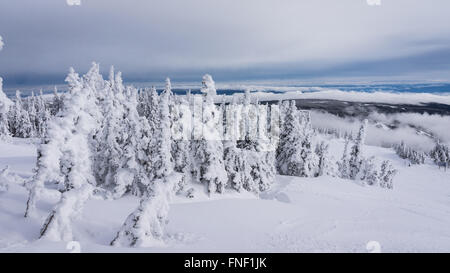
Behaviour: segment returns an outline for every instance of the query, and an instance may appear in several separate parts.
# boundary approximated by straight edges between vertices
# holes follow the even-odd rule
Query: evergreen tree
[[[8,113],[10,108],[13,104],[13,102],[7,97],[3,91],[3,80],[0,76],[0,138],[3,138],[11,136],[10,135],[8,121]]]
[[[119,144],[119,156],[117,159],[118,167],[112,175],[113,197],[118,198],[127,193],[132,193],[138,196],[144,195],[149,183],[148,177],[142,169],[141,162],[139,155],[141,147],[145,147],[148,139],[143,137],[142,125],[142,121],[137,111],[137,89],[126,87],[126,94],[116,93],[118,103],[122,103],[123,116],[117,129],[119,130],[116,140]]]
[[[302,148],[302,140],[299,116],[297,113],[297,109],[293,100],[288,107],[284,104],[285,109],[284,114],[284,120],[282,123],[282,128],[280,136],[280,140],[277,152],[277,167],[278,171],[281,175],[300,176],[303,167]]]
[[[280,140],[277,152],[277,168],[279,173],[285,175],[310,177],[315,175],[317,166],[317,159],[314,153],[312,145],[312,131],[308,112],[299,112],[295,104],[295,101],[291,101],[288,106],[284,102],[284,120],[282,123],[282,130],[280,136]]]
[[[244,183],[245,178],[244,173],[244,164],[245,156],[242,155],[244,154],[237,146],[237,141],[239,129],[239,121],[236,101],[233,96],[232,104],[225,106],[225,131],[224,152],[224,164],[228,179],[228,183],[229,187],[239,192],[242,191]]]
[[[395,175],[396,175],[398,171],[394,168],[391,162],[387,160],[386,160],[384,161],[383,161],[379,175],[380,186],[384,188],[393,189],[393,179]]]
[[[423,152],[414,150],[414,149],[405,145],[404,141],[401,141],[400,145],[398,145],[394,146],[394,149],[399,157],[403,159],[408,159],[410,163],[415,164],[424,164],[425,160],[425,155]]]
[[[166,224],[169,211],[169,202],[172,192],[174,186],[173,179],[169,179],[166,183],[155,183],[154,194],[150,196],[142,198],[137,209],[128,216],[121,228],[111,243],[114,246],[150,247],[159,246],[164,245],[164,228]]]
[[[155,87],[152,87],[150,91],[148,102],[148,110],[147,115],[146,117],[149,123],[150,129],[151,127],[153,131],[150,133],[155,134],[160,125],[160,114],[159,97]]]
[[[79,216],[86,201],[90,198],[95,182],[92,169],[92,150],[91,139],[99,124],[98,118],[99,113],[92,87],[96,86],[91,77],[80,78],[72,68],[66,79],[69,85],[69,97],[68,102],[60,116],[52,120],[48,133],[48,142],[41,145],[36,172],[33,178],[33,183],[30,188],[30,195],[27,205],[26,217],[34,209],[36,200],[43,188],[46,181],[59,180],[63,186],[61,198],[47,218],[41,230],[41,237],[57,241],[63,240],[65,241],[72,240],[72,220]],[[98,67],[95,63],[87,75],[97,76]]]
[[[379,184],[379,177],[377,168],[374,157],[369,157],[371,158],[364,159],[362,160],[361,169],[359,173],[357,178],[362,181],[364,181],[364,183],[368,185],[375,186]]]
[[[356,179],[358,174],[361,170],[361,166],[363,162],[363,147],[365,140],[366,130],[367,124],[367,120],[364,120],[364,121],[360,128],[357,136],[351,149],[349,163],[349,178],[353,180]]]
[[[321,142],[316,147],[315,152],[318,158],[318,169],[317,176],[327,175],[334,176],[334,169],[331,161],[329,157],[329,144],[325,144],[324,140]]]
[[[183,172],[186,165],[187,156],[188,150],[188,143],[190,136],[189,131],[191,127],[190,125],[191,121],[191,112],[189,106],[188,101],[184,99],[178,99],[177,104],[173,106],[172,121],[173,121],[171,133],[173,141],[172,142],[172,156],[174,163],[174,167],[175,171],[179,172]]]
[[[301,157],[303,161],[300,171],[300,176],[309,177],[314,176],[317,172],[317,164],[318,160],[314,152],[312,143],[313,133],[311,122],[310,113],[309,111],[299,111],[300,118],[302,126],[302,139],[301,146],[302,148],[301,153]]]
[[[16,99],[12,108],[10,112],[10,125],[9,125],[13,132],[13,136],[23,138],[33,137],[33,129],[31,121],[28,113],[24,107],[21,97],[21,93],[18,89],[16,92]]]
[[[349,179],[350,177],[349,153],[348,150],[349,142],[350,142],[349,138],[346,138],[345,141],[344,149],[343,154],[341,160],[337,163],[338,165],[338,169],[340,177],[344,179]]]
[[[56,86],[54,87],[54,91],[53,100],[51,106],[51,114],[52,116],[56,116],[59,111],[63,109],[63,96],[58,94],[58,90]]]
[[[119,100],[120,98],[124,98],[123,94],[115,94],[111,88],[107,93],[102,104],[104,115],[99,144],[99,148],[96,154],[96,159],[94,162],[95,169],[97,170],[95,174],[97,183],[108,189],[112,189],[116,188],[115,178],[116,180],[118,170],[122,167],[123,146],[125,141],[123,133],[126,133],[124,127],[125,110],[123,105]],[[114,78],[112,80],[114,83]]]
[[[173,192],[177,180],[173,175],[173,164],[171,158],[170,118],[169,101],[170,94],[167,90],[161,94],[159,105],[159,125],[154,142],[149,144],[151,152],[152,166],[152,184],[148,186],[148,193],[142,197],[139,207],[131,214],[127,218],[121,229],[111,243],[111,245],[144,246],[151,246],[163,244],[164,226],[166,222],[169,209],[169,199]]]
[[[34,135],[38,136],[37,132],[38,132],[39,117],[38,116],[37,111],[36,98],[34,93],[32,90],[31,97],[28,98],[27,103],[27,112],[29,116],[31,127],[32,135]]]
[[[245,152],[244,163],[244,174],[247,174],[246,170],[248,165],[250,169],[250,177],[247,175],[244,176],[244,187],[249,191],[257,192],[269,189],[274,180],[275,170],[275,150],[269,141],[267,134],[267,118],[266,114],[267,108],[263,106],[259,107],[258,102],[255,104],[250,106],[249,117],[249,124],[247,127],[246,138],[243,143],[244,144],[242,148]]]
[[[128,193],[140,196],[148,194],[147,192],[151,174],[149,164],[151,161],[146,153],[150,141],[149,134],[150,129],[147,121],[145,117],[140,117],[137,111],[138,102],[137,99],[137,89],[123,86],[120,72],[115,75],[112,67],[110,74],[109,80],[102,99],[103,119],[101,130],[98,134],[100,140],[96,155],[95,165],[97,170],[96,175],[97,184],[101,185],[112,193],[112,198],[119,198]]]
[[[450,151],[449,147],[439,142],[437,142],[434,148],[430,153],[430,155],[434,162],[439,165],[444,165],[448,166],[448,165],[450,162]]]
[[[236,141],[230,140],[224,141],[224,164],[228,179],[228,185],[232,188],[239,192],[243,189],[244,181],[244,175],[243,170],[244,166],[244,162],[245,157],[243,157],[241,151],[236,146]]]
[[[43,96],[42,91],[41,89],[40,94],[40,95],[37,101],[38,102],[37,113],[37,122],[36,124],[37,136],[44,138],[46,137],[48,123],[51,118],[51,114],[50,110],[46,105]]]
[[[203,78],[201,92],[203,93],[202,110],[202,129],[200,139],[194,141],[192,148],[193,156],[193,160],[191,168],[191,172],[194,178],[206,186],[208,193],[223,193],[227,182],[227,176],[223,160],[223,149],[222,138],[216,125],[219,123],[219,114],[214,102],[214,98],[216,94],[215,84],[210,75],[205,75]]]
[[[158,129],[155,133],[155,140],[156,140],[154,148],[154,168],[153,166],[154,174],[154,179],[160,179],[167,176],[172,173],[174,168],[171,153],[171,146],[172,142],[171,133],[171,126],[170,103],[171,97],[170,81],[168,78],[166,81],[166,86],[165,90],[161,93],[159,105],[159,124]]]

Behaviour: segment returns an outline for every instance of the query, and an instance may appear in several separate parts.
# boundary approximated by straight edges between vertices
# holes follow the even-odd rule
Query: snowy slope
[[[242,195],[231,193],[209,199],[200,195],[193,199],[175,197],[171,207],[166,246],[157,248],[116,248],[108,245],[128,214],[137,206],[138,200],[132,196],[115,201],[92,200],[87,204],[82,218],[76,222],[74,233],[81,246],[82,252],[248,252],[367,252],[366,245],[369,241],[378,241],[383,252],[427,252],[431,251],[448,252],[450,248],[450,172],[445,172],[430,164],[409,167],[389,149],[365,145],[366,154],[392,160],[399,171],[394,181],[395,189],[391,191],[376,187],[362,186],[349,181],[330,177],[314,178],[305,178],[278,176],[272,189],[258,198],[250,194]],[[13,184],[8,192],[0,193],[0,252],[67,252],[66,243],[56,243],[37,239],[41,225],[53,205],[58,199],[58,192],[52,192],[37,204],[39,219],[23,219],[27,192],[21,185]],[[13,144],[0,143],[0,169],[9,164],[12,171],[25,176],[30,175],[34,166],[35,150],[31,144],[14,141]],[[338,140],[331,140],[331,153],[339,159],[344,144]]]

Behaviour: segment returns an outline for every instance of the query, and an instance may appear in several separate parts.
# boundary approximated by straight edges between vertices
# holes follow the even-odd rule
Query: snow
[[[209,198],[199,187],[193,199],[178,197],[172,199],[164,246],[145,248],[113,247],[109,245],[126,218],[139,204],[139,198],[127,197],[116,200],[105,200],[96,196],[87,202],[80,218],[74,221],[73,232],[74,240],[80,242],[81,252],[367,252],[366,244],[371,241],[380,242],[382,252],[447,252],[450,248],[450,172],[441,170],[435,165],[427,164],[410,167],[390,149],[365,145],[364,150],[366,157],[374,156],[379,160],[390,160],[399,171],[394,180],[394,190],[388,190],[377,187],[363,186],[347,180],[324,176],[320,178],[306,178],[277,176],[272,189],[258,197],[250,193],[241,194],[229,191],[222,195],[213,195]],[[0,252],[69,252],[66,242],[55,242],[45,239],[38,240],[40,228],[46,217],[60,197],[58,192],[50,190],[37,203],[37,218],[23,218],[27,197],[27,190],[19,183],[10,180],[8,192],[0,192]],[[36,150],[35,144],[13,138],[11,142],[0,141],[0,169],[10,165],[9,173],[29,177],[35,164]],[[344,144],[342,140],[329,139],[330,152],[336,160],[341,157]]]
[[[32,174],[32,169],[35,164],[37,154],[36,153],[36,147],[33,143],[33,139],[23,139],[15,138],[10,141],[0,141],[0,170],[7,166],[10,166],[10,171],[23,176],[28,176]]]

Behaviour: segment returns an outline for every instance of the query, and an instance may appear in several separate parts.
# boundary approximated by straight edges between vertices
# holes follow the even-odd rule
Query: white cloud
[[[391,124],[395,122],[399,122],[402,124],[407,124],[412,125],[418,128],[423,128],[423,129],[439,138],[442,142],[450,144],[450,132],[449,128],[450,122],[450,116],[443,116],[435,114],[433,115],[426,113],[421,114],[417,113],[400,113],[389,115],[382,114],[378,113],[373,113],[371,116],[372,119],[376,119],[385,123]]]
[[[4,45],[4,43],[1,36],[0,37],[0,50],[2,50]]]

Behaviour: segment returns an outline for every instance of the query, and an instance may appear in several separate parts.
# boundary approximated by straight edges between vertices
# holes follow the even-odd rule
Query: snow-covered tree
[[[151,127],[157,128],[158,127],[160,122],[159,107],[159,96],[155,87],[150,88],[149,100],[148,98],[149,109],[146,116],[150,123]]]
[[[21,97],[21,93],[18,89],[16,92],[16,98],[13,105],[10,109],[9,116],[9,127],[14,137],[18,137],[25,138],[32,137],[34,132],[30,118],[28,112],[24,107]]]
[[[160,111],[165,111],[160,113],[161,126],[169,128],[169,132],[164,132],[165,137],[169,138],[170,150],[170,159],[173,163],[174,169],[179,172],[183,171],[185,165],[187,148],[186,145],[186,140],[184,136],[184,128],[186,119],[184,115],[189,108],[183,101],[178,101],[178,104],[175,103],[175,97],[172,91],[172,87],[170,79],[166,77],[165,87],[161,93],[160,100]],[[162,122],[167,122],[167,124],[162,124]],[[164,102],[164,107],[161,106]]]
[[[47,106],[43,98],[42,89],[39,96],[37,100],[37,109],[36,130],[36,135],[42,138],[45,138],[46,136],[47,129],[47,125],[49,121],[51,118],[51,111]]]
[[[146,118],[140,116],[138,112],[137,89],[123,86],[122,80],[120,71],[115,75],[112,67],[108,82],[104,84],[104,88],[100,106],[103,113],[101,129],[96,135],[98,145],[96,150],[94,164],[97,173],[95,173],[97,184],[108,190],[113,198],[119,198],[128,193],[140,196],[148,194],[147,192],[151,177],[151,160],[149,156],[148,149],[150,141],[150,130],[148,122]]]
[[[37,101],[34,93],[32,90],[31,97],[28,98],[27,103],[27,110],[31,124],[31,130],[33,133],[33,135],[38,135],[37,132],[38,132],[37,125],[39,122],[39,118],[37,112]]]
[[[408,159],[411,164],[424,164],[425,160],[425,153],[421,151],[416,150],[411,147],[407,147],[404,142],[405,141],[401,141],[400,145],[398,145],[394,146],[394,149],[399,157],[403,159]]]
[[[169,211],[169,201],[173,192],[174,183],[175,179],[168,178],[166,182],[158,181],[155,184],[153,193],[151,196],[143,197],[140,201],[138,208],[129,215],[119,231],[110,244],[114,246],[151,247],[164,245],[164,228],[166,224]]]
[[[357,136],[352,147],[350,152],[349,167],[349,178],[354,180],[355,179],[356,179],[358,174],[361,170],[361,166],[363,162],[363,148],[365,140],[366,133],[366,129],[368,121],[366,120],[365,119],[360,128]]]
[[[51,114],[52,116],[56,116],[59,111],[63,109],[64,103],[63,99],[63,95],[60,95],[56,86],[55,85],[53,95],[53,99],[51,105]]]
[[[92,137],[99,126],[99,111],[95,96],[95,85],[92,77],[86,76],[81,78],[71,69],[66,79],[69,86],[69,95],[68,102],[61,113],[49,123],[48,140],[40,146],[38,153],[37,169],[29,186],[30,192],[25,217],[33,213],[37,199],[45,187],[45,183],[57,181],[62,193],[61,198],[47,218],[41,230],[41,237],[59,241],[73,240],[72,229],[72,222],[81,212],[85,202],[90,198],[95,182],[92,167]],[[100,80],[98,72],[98,65],[94,64],[88,74]]]
[[[243,172],[244,188],[248,191],[257,192],[269,189],[274,180],[275,172],[275,149],[270,142],[267,135],[267,107],[259,105],[257,101],[254,105],[249,104],[250,97],[248,92],[244,101],[244,115],[248,116],[246,123],[244,134],[245,138],[238,143],[238,147],[244,152],[243,161]]]
[[[439,142],[437,142],[435,146],[431,152],[430,151],[430,155],[434,162],[439,165],[445,164],[449,165],[450,163],[450,151],[449,147]]]
[[[365,158],[362,160],[360,172],[358,173],[357,177],[360,181],[364,181],[364,183],[371,186],[375,186],[379,184],[379,180],[378,167],[376,164],[374,156],[369,158]]]
[[[148,193],[142,197],[139,207],[131,214],[127,218],[121,229],[110,244],[117,246],[123,245],[130,246],[153,246],[163,244],[164,229],[167,219],[169,208],[169,201],[170,197],[173,193],[177,180],[173,174],[173,164],[171,158],[170,118],[169,107],[169,92],[162,92],[159,104],[159,125],[154,136],[155,142],[149,142],[151,161],[152,159],[152,184],[148,186]]]
[[[300,119],[302,126],[302,142],[301,146],[302,146],[301,156],[303,160],[303,163],[300,170],[300,176],[309,177],[315,176],[317,172],[318,159],[315,153],[314,153],[312,141],[313,137],[313,133],[314,133],[312,129],[310,111],[299,111]]]
[[[167,176],[172,173],[174,168],[171,151],[172,138],[171,137],[171,127],[170,104],[171,97],[170,84],[170,80],[166,80],[166,89],[161,94],[159,104],[159,124],[158,129],[155,133],[155,138],[156,142],[153,150],[154,154],[154,166],[153,164],[154,178],[159,179]]]
[[[266,191],[270,188],[274,181],[275,173],[275,156],[274,152],[257,149],[256,151],[245,151],[244,164],[244,174],[246,174],[244,177],[244,188],[249,191],[258,192]],[[247,172],[248,167],[250,170],[250,177],[248,177]]]
[[[6,137],[10,135],[8,123],[8,113],[10,108],[13,104],[13,103],[6,95],[3,91],[3,80],[0,76],[0,138],[2,138]],[[1,37],[0,40],[1,42]]]
[[[329,151],[329,144],[327,144],[323,141],[321,142],[316,147],[315,152],[318,158],[318,167],[317,176],[327,175],[331,176],[335,176],[335,172],[334,167],[330,158]]]
[[[205,74],[202,79],[202,85],[201,92],[206,96],[213,100],[217,94],[217,93],[214,80],[213,80],[211,75],[207,74]]]
[[[100,134],[99,147],[95,157],[94,165],[96,170],[95,174],[97,182],[97,184],[101,185],[106,188],[115,188],[114,182],[117,172],[121,166],[121,160],[123,152],[123,143],[124,141],[122,133],[126,133],[123,127],[124,123],[125,110],[122,103],[119,102],[118,97],[123,97],[123,94],[115,94],[111,88],[107,93],[102,103],[102,107],[104,114],[103,122]]]
[[[186,165],[187,156],[188,152],[190,135],[191,123],[191,113],[188,101],[184,99],[179,98],[173,108],[172,113],[172,126],[171,130],[172,142],[172,156],[174,163],[174,167],[175,171],[179,172],[183,172]]]
[[[339,176],[344,179],[349,179],[350,177],[349,153],[348,149],[350,141],[350,139],[346,137],[345,142],[343,154],[340,161],[336,164],[338,164],[338,168]]]
[[[288,106],[285,105],[284,115],[277,154],[277,168],[279,173],[284,175],[299,176],[304,176],[309,177],[314,175],[316,171],[316,164],[317,164],[312,145],[312,132],[309,119],[307,115],[300,115],[295,104],[295,101],[291,101]]]
[[[225,168],[228,178],[228,185],[232,188],[239,192],[242,190],[244,182],[243,176],[244,158],[240,150],[236,146],[236,141],[230,140],[224,141],[224,162]]]
[[[150,139],[144,135],[143,126],[147,126],[144,123],[145,118],[139,116],[137,109],[137,90],[133,88],[127,87],[127,94],[123,94],[117,93],[118,101],[123,103],[123,117],[118,128],[119,132],[117,136],[120,147],[119,157],[115,160],[119,162],[118,167],[112,175],[113,195],[116,198],[123,196],[126,193],[132,193],[138,196],[145,195],[149,184],[149,175],[145,166],[146,163],[142,164],[148,158],[143,154],[143,148],[147,147]]]
[[[283,117],[282,127],[280,135],[280,140],[277,152],[277,168],[279,173],[283,175],[300,176],[300,169],[302,168],[303,162],[301,155],[302,147],[302,142],[301,129],[299,117],[297,114],[297,109],[294,102],[289,103],[289,107],[284,107],[285,109]]]
[[[398,171],[394,168],[392,164],[389,160],[386,160],[382,162],[381,169],[379,173],[379,176],[380,186],[384,188],[393,189],[393,179],[395,175],[396,175]]]
[[[191,170],[192,176],[195,180],[205,185],[208,193],[223,193],[227,182],[227,176],[223,160],[223,150],[222,137],[217,127],[220,119],[220,116],[214,102],[214,98],[216,94],[215,84],[210,75],[205,75],[203,79],[201,91],[203,94],[201,120],[202,125],[199,139],[194,140],[191,147],[193,152]],[[197,121],[194,119],[194,126],[198,126]]]

